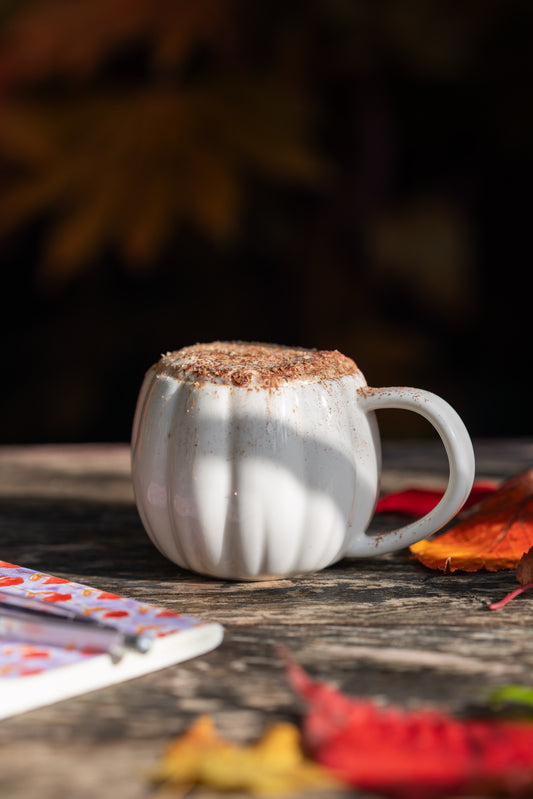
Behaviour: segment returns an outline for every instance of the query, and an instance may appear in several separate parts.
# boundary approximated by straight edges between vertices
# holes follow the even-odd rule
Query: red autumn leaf
[[[421,541],[409,548],[417,559],[430,568],[448,571],[461,570],[471,572],[484,568],[489,571],[516,568],[523,554],[533,546],[533,468],[508,479],[493,495],[488,497],[477,510],[435,539]]]
[[[502,600],[493,603],[489,605],[489,609],[493,610],[497,610],[502,608],[510,601],[527,590],[533,587],[533,546],[528,552],[523,555],[516,570],[516,578],[521,586],[507,594]]]
[[[516,578],[523,587],[532,582],[533,582],[533,546],[522,557],[516,570]]]
[[[418,517],[429,513],[441,499],[445,491],[441,490],[413,488],[387,494],[378,500],[375,511],[377,513],[391,513]],[[495,492],[496,488],[493,484],[485,483],[476,483],[464,505],[463,510],[471,508]]]
[[[533,582],[533,546],[521,557],[520,562],[516,568],[516,578],[522,587],[528,583]]]
[[[371,701],[347,697],[329,685],[311,680],[303,670],[285,657],[288,677],[294,689],[308,704],[303,731],[304,741],[316,761],[331,770],[342,780],[359,789],[398,799],[438,799],[460,795],[507,796],[531,795],[533,788],[533,724],[470,719],[460,720],[437,710],[404,711],[398,708],[382,708]]]

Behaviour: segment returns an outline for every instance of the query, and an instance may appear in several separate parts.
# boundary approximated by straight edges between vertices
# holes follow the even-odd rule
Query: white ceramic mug
[[[132,474],[137,507],[148,535],[163,555],[186,569],[220,578],[254,580],[319,570],[346,556],[369,557],[409,546],[441,528],[459,511],[470,492],[474,477],[474,452],[466,427],[451,406],[433,393],[406,387],[370,388],[353,361],[340,353],[229,342],[214,342],[169,353],[147,372],[137,403],[132,438]],[[381,464],[381,445],[374,411],[385,408],[402,408],[420,413],[433,424],[441,437],[448,455],[450,474],[446,492],[437,506],[422,518],[396,530],[378,535],[366,533],[378,498]]]

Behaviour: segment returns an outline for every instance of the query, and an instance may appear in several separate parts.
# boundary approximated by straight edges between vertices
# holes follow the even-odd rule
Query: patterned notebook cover
[[[52,646],[41,646],[0,639],[0,719],[73,696],[136,677],[194,657],[215,648],[222,641],[223,631],[219,624],[206,622],[200,619],[141,602],[26,568],[0,561],[0,589],[11,594],[32,597],[83,613],[113,626],[126,633],[154,632],[155,640],[151,650],[145,654],[129,651],[116,664],[108,654],[92,653]]]

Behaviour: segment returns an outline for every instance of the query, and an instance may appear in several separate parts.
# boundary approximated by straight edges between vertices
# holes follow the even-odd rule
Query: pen
[[[120,660],[128,648],[141,653],[149,652],[154,638],[148,633],[134,634],[125,633],[110,625],[82,615],[72,610],[50,606],[42,600],[8,593],[0,590],[0,638],[43,646],[48,645],[83,651],[109,653],[114,661]]]

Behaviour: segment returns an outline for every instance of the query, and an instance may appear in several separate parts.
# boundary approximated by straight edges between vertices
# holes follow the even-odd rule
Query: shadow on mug
[[[373,415],[363,415],[355,430],[338,417],[330,424],[310,423],[297,416],[292,425],[271,416],[244,413],[221,419],[197,413],[184,424],[155,427],[141,423],[133,449],[133,479],[137,505],[148,535],[164,555],[185,568],[214,576],[248,579],[320,569],[342,558],[353,535],[364,534],[372,516],[379,488],[380,454],[379,436]]]

